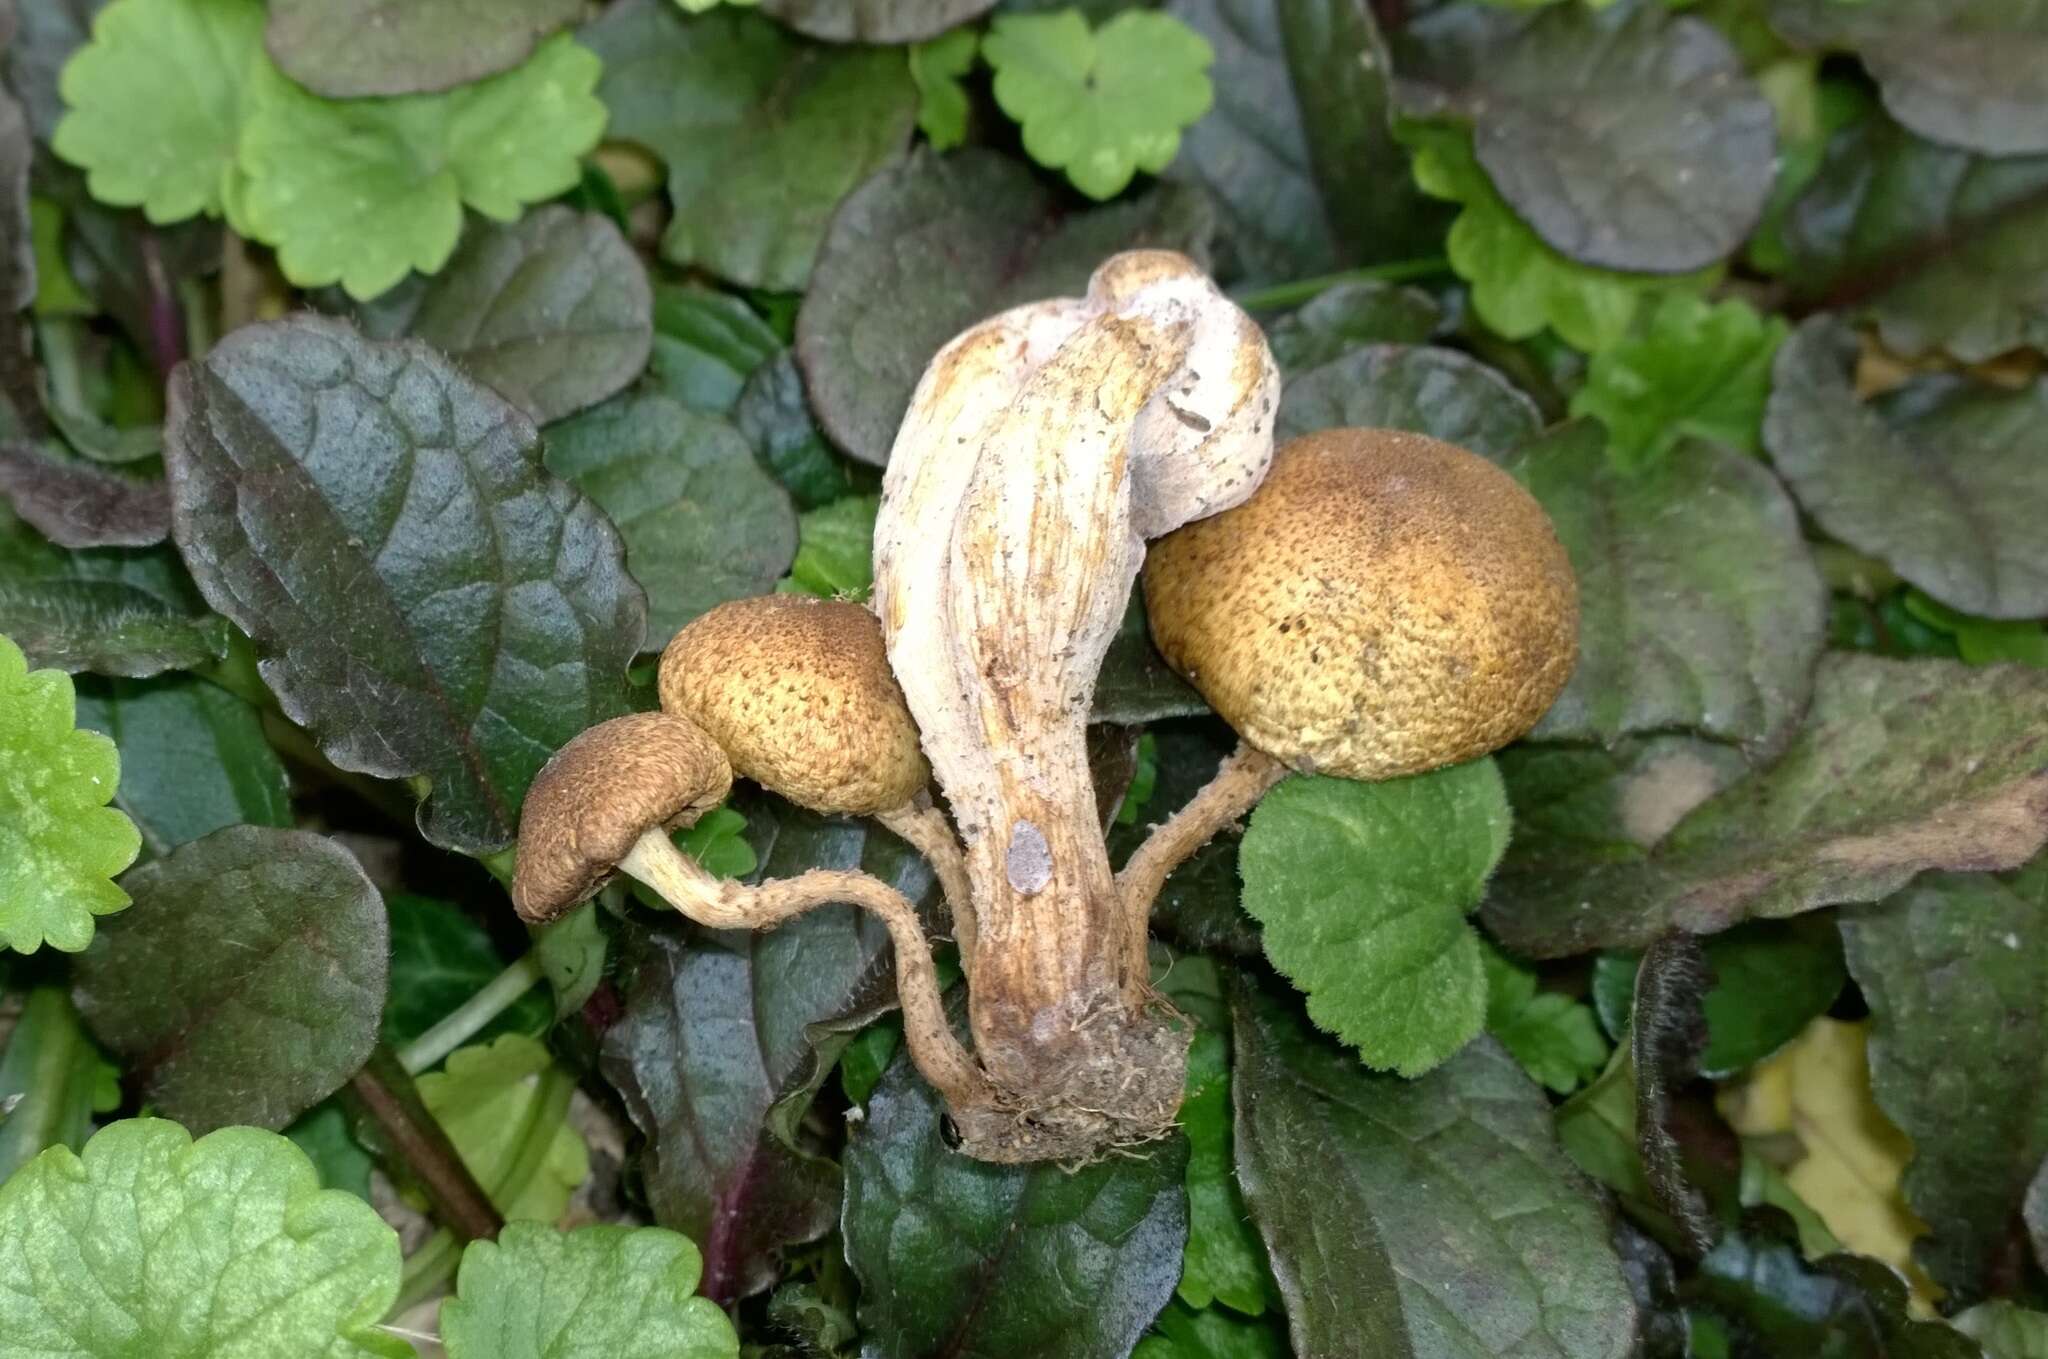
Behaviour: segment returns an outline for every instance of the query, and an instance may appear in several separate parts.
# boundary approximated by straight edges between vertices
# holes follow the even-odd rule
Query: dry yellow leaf
[[[1785,1181],[1849,1250],[1881,1260],[1900,1272],[1909,1282],[1916,1311],[1929,1315],[1942,1290],[1913,1261],[1912,1242],[1930,1229],[1906,1205],[1899,1188],[1901,1174],[1914,1155],[1911,1140],[1885,1117],[1872,1096],[1866,1053],[1867,1024],[1843,1022],[1818,1018],[1778,1055],[1754,1068],[1744,1080],[1724,1087],[1717,1103],[1733,1129],[1747,1137],[1794,1136],[1804,1153],[1786,1169]]]

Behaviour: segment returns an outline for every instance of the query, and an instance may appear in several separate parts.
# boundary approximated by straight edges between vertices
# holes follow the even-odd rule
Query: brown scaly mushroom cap
[[[676,634],[664,651],[658,677],[663,709],[700,725],[725,752],[736,772],[799,804],[827,814],[872,815],[903,806],[927,785],[930,775],[913,721],[888,663],[878,622],[864,606],[846,601],[822,601],[794,595],[770,595],[729,602],[702,615]]]
[[[512,897],[519,915],[534,922],[551,920],[592,895],[648,830],[686,827],[722,802],[733,777],[726,757],[709,735],[687,721],[654,711],[620,717],[585,730],[560,749],[534,779],[522,808]]]
[[[1266,481],[1246,504],[1182,528],[1154,544],[1142,577],[1153,634],[1162,652],[1249,744],[1299,770],[1367,780],[1412,774],[1478,757],[1528,732],[1569,680],[1576,656],[1577,591],[1569,561],[1542,507],[1506,472],[1471,452],[1422,434],[1341,428],[1295,439],[1277,451]]]

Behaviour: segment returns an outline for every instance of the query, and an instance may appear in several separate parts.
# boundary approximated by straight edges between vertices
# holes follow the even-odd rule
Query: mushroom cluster
[[[874,608],[776,595],[715,608],[675,635],[660,663],[661,710],[602,723],[563,748],[535,780],[522,815],[514,903],[528,919],[549,919],[589,896],[614,869],[638,878],[689,918],[712,926],[765,928],[828,901],[872,910],[891,931],[910,1056],[948,1104],[950,1137],[965,1153],[991,1161],[1086,1160],[1172,1127],[1184,1083],[1189,1024],[1150,986],[1147,935],[1153,901],[1172,870],[1291,771],[1385,780],[1476,757],[1524,734],[1563,688],[1575,658],[1576,590],[1566,557],[1541,509],[1509,475],[1475,454],[1411,433],[1338,429],[1272,448],[1280,378],[1260,331],[1189,259],[1168,252],[1127,252],[1101,266],[1084,298],[1033,303],[995,316],[952,340],[926,368],[891,454],[876,535]],[[1085,739],[1096,675],[1140,575],[1158,647],[1242,737],[1214,780],[1113,872],[1095,804]],[[967,1043],[947,1020],[920,915],[901,893],[862,872],[821,870],[750,886],[713,878],[668,839],[723,797],[735,773],[818,812],[873,816],[926,855],[944,892],[967,980]]]

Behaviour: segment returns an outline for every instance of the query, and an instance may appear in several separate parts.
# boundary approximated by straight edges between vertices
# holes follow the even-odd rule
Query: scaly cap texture
[[[1265,482],[1246,504],[1185,527],[1154,545],[1142,578],[1153,634],[1163,654],[1250,744],[1300,770],[1360,779],[1387,779],[1476,758],[1528,732],[1565,686],[1576,657],[1577,590],[1568,559],[1543,509],[1507,472],[1473,453],[1421,434],[1340,428],[1295,439],[1277,452]]]
[[[931,774],[919,747],[918,732],[889,667],[878,621],[860,604],[774,594],[734,601],[715,608],[682,628],[664,651],[658,680],[663,709],[700,725],[723,749],[736,772],[805,807],[828,814],[870,815],[902,806],[927,784]]]

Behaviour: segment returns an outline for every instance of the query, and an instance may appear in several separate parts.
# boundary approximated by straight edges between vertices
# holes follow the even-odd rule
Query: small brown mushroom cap
[[[664,651],[658,677],[663,709],[698,724],[719,743],[736,772],[799,804],[827,814],[871,815],[904,806],[931,777],[912,717],[888,664],[879,623],[865,607],[848,601],[822,601],[794,595],[770,595],[729,602],[702,615],[677,633]]]
[[[1564,688],[1576,660],[1577,590],[1569,560],[1542,508],[1507,472],[1475,454],[1425,435],[1381,430],[1337,429],[1295,439],[1279,450],[1260,489],[1244,505],[1186,526],[1153,544],[1142,578],[1152,631],[1161,651],[1248,743],[1299,770],[1360,779],[1389,779],[1476,758],[1528,732]]]
[[[535,777],[522,806],[512,897],[519,915],[534,922],[550,920],[592,895],[647,830],[685,827],[719,804],[729,791],[732,773],[725,755],[707,734],[689,722],[659,711],[619,717],[585,730],[560,749]]]

